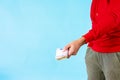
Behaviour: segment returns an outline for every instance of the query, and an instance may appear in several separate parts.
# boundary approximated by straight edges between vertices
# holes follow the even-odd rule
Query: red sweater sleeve
[[[92,23],[92,29],[91,29],[84,35],[82,36],[85,37],[87,43],[88,42],[89,42],[99,38],[103,35],[108,33],[113,30],[117,30],[119,26],[117,25],[120,25],[120,0],[110,0],[109,6],[108,7],[106,11],[106,13],[103,13],[105,14],[101,16],[97,15],[100,17],[97,23]],[[120,31],[120,28],[119,29]]]

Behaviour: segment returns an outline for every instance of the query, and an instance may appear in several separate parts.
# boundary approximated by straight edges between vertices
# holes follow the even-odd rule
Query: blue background
[[[74,56],[69,59],[58,61],[55,58],[55,54],[56,48],[61,48],[63,47],[70,42],[74,40],[79,38],[89,30],[91,26],[89,15],[91,0],[83,1],[85,0],[0,0],[0,80],[87,80],[87,75],[86,71],[85,60],[84,59],[87,46],[88,45],[84,45],[79,51],[77,56]]]

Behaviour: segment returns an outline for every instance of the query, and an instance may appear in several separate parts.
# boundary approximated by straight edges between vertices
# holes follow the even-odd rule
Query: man
[[[76,55],[80,47],[84,44],[88,43],[88,48],[87,50],[85,60],[86,58],[86,63],[88,76],[88,80],[120,80],[120,0],[92,0],[91,9],[91,13],[90,13],[92,24],[92,28],[85,34],[80,38],[70,43],[64,47],[64,50],[69,50],[68,58],[72,55]]]

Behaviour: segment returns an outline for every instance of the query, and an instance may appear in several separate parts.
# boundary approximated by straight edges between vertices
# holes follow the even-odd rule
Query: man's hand
[[[85,44],[85,39],[86,38],[82,37],[81,38],[74,41],[73,41],[65,46],[63,50],[65,51],[66,50],[70,51],[68,53],[68,58],[72,57],[70,56],[72,55],[76,55],[80,47],[84,44]]]

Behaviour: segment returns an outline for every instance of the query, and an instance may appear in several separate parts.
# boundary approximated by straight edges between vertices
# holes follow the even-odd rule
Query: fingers
[[[70,44],[66,45],[63,49],[63,51],[69,50],[68,51],[67,59],[68,58],[72,57],[71,56],[71,55],[75,55],[75,51],[74,46],[73,46]]]
[[[69,59],[71,56],[72,55],[74,55],[74,47],[72,45],[69,49],[68,56]]]
[[[70,58],[71,54],[70,56],[71,51],[69,51],[71,47],[71,45],[69,44],[67,45],[63,48],[63,52],[64,51],[68,50],[67,58]],[[70,53],[69,54],[69,52],[70,52]]]

